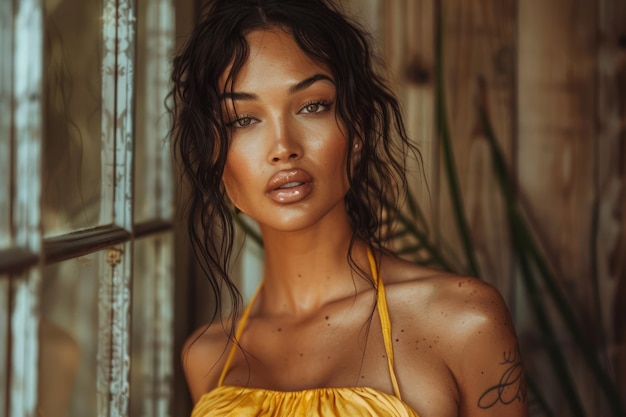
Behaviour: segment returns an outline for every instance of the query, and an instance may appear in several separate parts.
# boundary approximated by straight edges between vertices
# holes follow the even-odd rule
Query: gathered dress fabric
[[[345,416],[372,417],[419,417],[417,413],[402,401],[394,369],[394,359],[391,332],[391,327],[383,282],[378,275],[376,264],[372,252],[368,249],[368,256],[372,275],[376,283],[377,297],[377,309],[379,314],[390,375],[394,391],[394,396],[369,387],[316,388],[297,391],[277,391],[259,388],[222,385],[234,356],[237,346],[233,343],[216,388],[201,396],[193,409],[191,417],[264,417],[275,416],[316,417]],[[236,333],[236,339],[240,340],[248,317],[256,296],[255,294],[243,314]]]

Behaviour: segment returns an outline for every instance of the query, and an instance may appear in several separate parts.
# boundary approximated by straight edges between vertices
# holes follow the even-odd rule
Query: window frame
[[[112,213],[112,224],[50,237],[44,237],[41,209],[43,144],[45,140],[43,103],[44,77],[44,3],[36,0],[0,1],[0,9],[11,24],[3,27],[2,34],[11,33],[10,80],[0,92],[10,94],[9,138],[0,138],[0,149],[9,148],[10,162],[7,172],[9,187],[8,197],[10,204],[10,246],[0,248],[0,317],[4,315],[9,326],[3,333],[8,335],[8,342],[1,353],[0,376],[7,384],[0,396],[0,413],[11,417],[36,416],[39,342],[37,332],[40,318],[39,305],[44,266],[105,250],[108,265],[99,277],[99,310],[107,314],[99,314],[98,389],[98,416],[129,416],[130,355],[133,249],[135,240],[151,238],[158,253],[158,280],[165,289],[173,286],[173,185],[168,146],[161,146],[161,152],[151,152],[147,164],[154,173],[151,183],[154,193],[148,193],[149,203],[157,208],[148,220],[134,225],[133,200],[135,121],[135,50],[137,46],[136,28],[138,7],[134,0],[102,0],[103,65],[101,70],[102,82],[102,154],[105,161],[113,161],[112,184],[102,187],[102,210]],[[170,312],[162,317],[154,338],[153,354],[160,364],[154,383],[161,387],[172,385],[173,319],[174,303],[172,291],[168,296],[159,289],[159,306]],[[162,50],[157,59],[168,60],[174,44],[174,0],[149,0],[151,17],[162,29],[157,47]],[[161,95],[167,91],[169,62],[159,62],[157,76]],[[153,399],[158,415],[169,415],[171,396],[159,394]],[[163,115],[158,115],[161,131],[167,128]]]

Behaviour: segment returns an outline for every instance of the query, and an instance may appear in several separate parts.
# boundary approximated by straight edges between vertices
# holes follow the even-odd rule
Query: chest
[[[385,346],[381,323],[377,312],[371,304],[361,309],[355,305],[349,315],[334,311],[323,312],[318,316],[305,321],[295,321],[284,318],[268,320],[253,319],[249,321],[241,341],[241,348],[237,352],[225,382],[229,385],[256,387],[279,391],[294,391],[323,387],[369,387],[393,395],[388,358],[389,354]],[[416,410],[422,410],[422,417],[428,417],[426,411],[436,405],[437,416],[455,415],[456,409],[453,390],[454,382],[437,351],[440,344],[424,329],[405,329],[397,319],[391,337],[395,361],[394,371],[398,378],[403,400]]]
[[[386,364],[383,358],[385,351],[380,334],[379,320],[373,313],[373,306],[366,309],[356,305],[347,312],[334,309],[321,310],[316,316],[301,320],[295,320],[289,317],[259,318],[251,318],[247,324],[226,382],[233,384],[241,384],[279,390],[297,390],[316,387],[341,386],[357,386],[363,374],[376,372]],[[380,366],[375,362],[368,359],[374,355],[380,355]]]

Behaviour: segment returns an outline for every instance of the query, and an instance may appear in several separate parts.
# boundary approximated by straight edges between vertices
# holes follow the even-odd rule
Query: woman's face
[[[261,227],[284,231],[294,231],[308,228],[325,219],[345,218],[344,198],[349,186],[346,170],[347,152],[347,140],[335,114],[336,88],[331,72],[307,56],[299,47],[291,35],[277,29],[251,32],[248,36],[249,57],[232,86],[232,95],[229,87],[223,101],[230,127],[231,139],[223,179],[227,194],[236,207],[260,223]]]

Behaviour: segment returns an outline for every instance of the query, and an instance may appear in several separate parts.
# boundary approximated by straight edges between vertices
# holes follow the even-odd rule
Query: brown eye
[[[306,106],[305,109],[307,113],[314,113],[318,111],[319,111],[320,105],[320,103],[314,103]]]
[[[305,105],[301,109],[298,113],[307,114],[319,113],[329,109],[332,104],[328,102],[324,101],[317,101],[315,102],[311,102]]]
[[[249,126],[252,122],[252,118],[250,117],[243,117],[236,120],[235,123],[237,127],[245,127]]]

